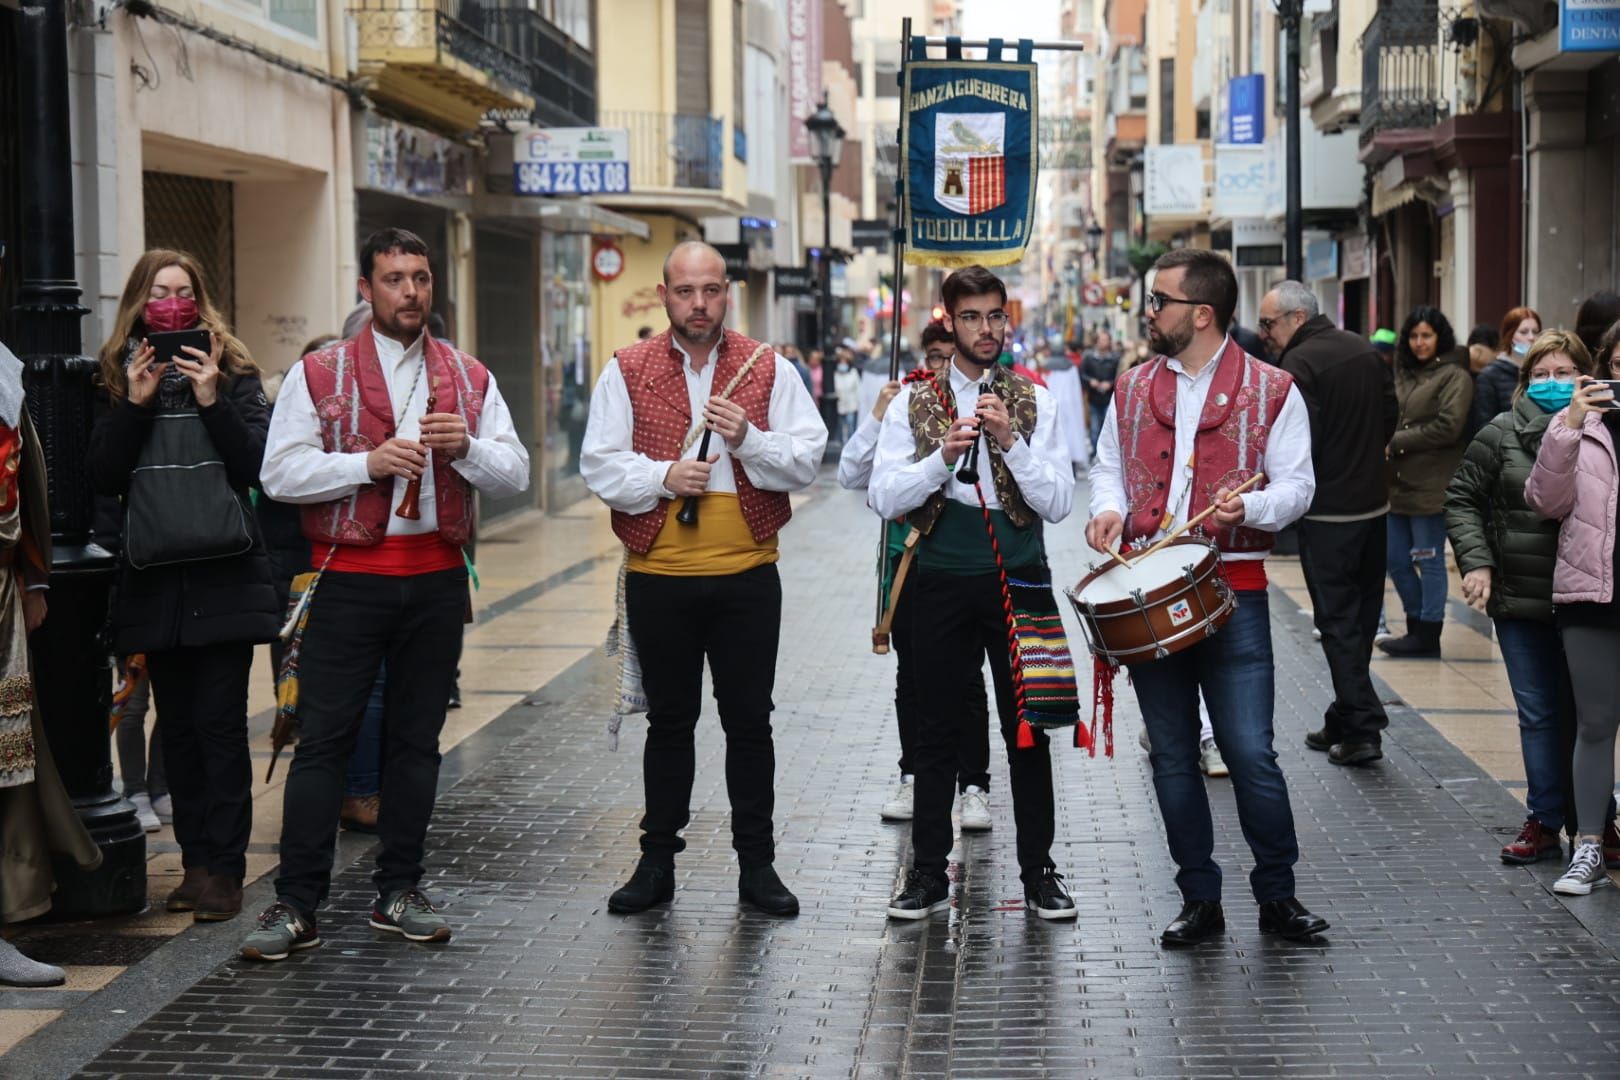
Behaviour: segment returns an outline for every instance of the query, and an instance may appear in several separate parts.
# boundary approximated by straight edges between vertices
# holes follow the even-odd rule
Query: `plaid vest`
[[[1219,359],[1197,427],[1194,473],[1181,521],[1189,520],[1207,507],[1221,488],[1233,489],[1261,470],[1270,433],[1294,380],[1288,373],[1247,355],[1236,342],[1229,339]],[[1121,448],[1122,470],[1128,505],[1123,528],[1126,542],[1148,538],[1160,532],[1174,470],[1185,464],[1175,461],[1177,375],[1160,355],[1121,376],[1116,387],[1115,404]],[[1223,552],[1266,552],[1274,546],[1274,533],[1245,527],[1223,528],[1207,522],[1197,530],[1213,539]]]
[[[320,426],[324,450],[329,453],[369,452],[396,435],[392,400],[368,321],[356,337],[307,356],[301,363]],[[302,532],[313,542],[371,546],[383,541],[395,499],[396,477],[367,484],[345,498],[302,506]],[[435,412],[461,414],[471,435],[476,436],[490,373],[477,359],[423,334],[424,377],[435,400]],[[458,548],[467,542],[473,517],[473,489],[443,454],[431,454],[438,536]]]
[[[686,360],[666,331],[615,352],[625,382],[633,413],[632,450],[656,461],[674,462],[682,457],[683,444],[694,425],[684,367]],[[756,543],[774,536],[792,516],[788,493],[760,490],[751,483],[741,462],[732,456],[733,470],[743,516]],[[768,415],[776,368],[774,354],[765,354],[733,390],[729,400],[744,408],[754,428],[770,431]],[[615,510],[611,516],[613,530],[626,547],[638,554],[647,554],[661,530],[669,510],[669,500],[661,500],[652,510],[634,515]],[[713,376],[714,393],[719,393],[761,344],[728,328],[720,343]]]

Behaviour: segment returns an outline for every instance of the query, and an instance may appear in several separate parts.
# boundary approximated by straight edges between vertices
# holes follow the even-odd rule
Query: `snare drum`
[[[1082,622],[1092,653],[1116,666],[1160,659],[1195,645],[1214,634],[1229,618],[1236,605],[1234,593],[1220,573],[1218,548],[1204,539],[1182,538],[1138,559],[1128,568],[1111,561],[1091,571],[1075,588],[1066,591]]]

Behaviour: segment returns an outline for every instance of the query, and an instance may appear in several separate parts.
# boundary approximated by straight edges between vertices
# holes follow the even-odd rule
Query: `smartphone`
[[[185,331],[157,332],[148,335],[147,342],[155,349],[154,363],[161,364],[179,358],[196,359],[181,351],[183,346],[189,346],[197,349],[206,354],[211,350],[210,333],[205,329],[194,329]]]
[[[1608,387],[1614,396],[1611,401],[1600,403],[1595,403],[1595,407],[1604,410],[1609,410],[1620,408],[1620,380],[1593,380],[1594,383]]]

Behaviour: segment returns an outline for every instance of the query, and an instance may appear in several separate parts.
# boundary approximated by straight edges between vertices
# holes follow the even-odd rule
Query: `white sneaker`
[[[1200,764],[1203,775],[1217,779],[1229,776],[1229,771],[1220,752],[1213,739],[1209,739],[1202,742],[1200,748]]]
[[[162,827],[162,823],[154,811],[153,806],[148,794],[144,792],[140,792],[128,797],[135,807],[137,819],[144,831],[149,833],[159,831]]]
[[[914,777],[904,774],[894,796],[881,807],[880,814],[883,821],[911,821],[914,811]]]
[[[1313,627],[1311,632],[1314,641],[1320,642],[1322,639],[1322,632],[1318,629]]]
[[[986,792],[976,786],[969,786],[961,797],[960,823],[963,831],[983,832],[991,830],[993,825],[988,804],[988,797]]]
[[[1374,636],[1374,644],[1380,644],[1389,640],[1393,640],[1396,635],[1392,634],[1383,618],[1380,618],[1377,630]]]
[[[1553,892],[1564,895],[1588,895],[1594,888],[1607,884],[1609,880],[1600,844],[1592,841],[1584,841],[1577,847],[1568,869],[1553,886]]]
[[[1149,736],[1144,726],[1139,735],[1138,742],[1144,752],[1151,752],[1151,745]]]
[[[173,818],[173,811],[172,798],[170,794],[166,793],[151,800],[151,806],[159,821],[164,824],[172,824]]]

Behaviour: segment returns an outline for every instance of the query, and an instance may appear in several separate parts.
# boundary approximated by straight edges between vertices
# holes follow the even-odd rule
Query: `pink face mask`
[[[170,332],[192,329],[199,322],[199,310],[195,299],[179,296],[170,296],[159,300],[150,301],[146,304],[142,320],[151,332]]]

